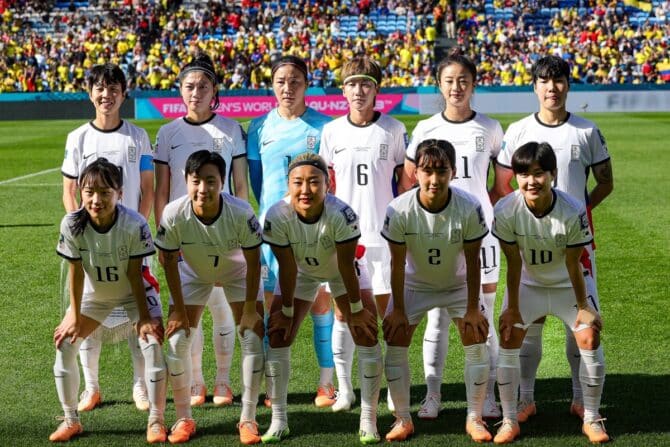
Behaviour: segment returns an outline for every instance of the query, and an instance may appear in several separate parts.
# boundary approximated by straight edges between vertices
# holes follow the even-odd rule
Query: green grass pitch
[[[613,194],[594,211],[598,251],[598,278],[604,321],[603,342],[606,354],[607,374],[602,411],[616,446],[670,446],[670,353],[669,346],[670,314],[667,307],[670,290],[670,209],[668,171],[670,167],[670,113],[626,114],[586,114],[599,125],[607,139],[613,162],[615,185]],[[0,261],[0,342],[0,444],[11,446],[46,445],[49,433],[57,426],[56,416],[61,414],[52,375],[54,348],[50,338],[62,312],[59,279],[61,261],[54,251],[62,215],[60,167],[66,134],[83,121],[28,121],[0,123],[0,238],[2,246]],[[580,434],[580,423],[568,414],[571,392],[568,366],[564,356],[563,328],[554,318],[545,327],[544,353],[537,384],[538,415],[523,426],[519,446],[584,446],[588,441]],[[81,415],[86,432],[72,445],[145,446],[146,415],[134,409],[131,396],[132,372],[126,345],[104,346],[99,372],[104,404],[99,410]],[[308,318],[293,349],[293,367],[289,399],[289,417],[292,435],[284,444],[306,446],[357,445],[358,405],[352,413],[334,414],[311,405],[317,377],[316,361],[311,346],[311,323]],[[473,445],[464,433],[465,395],[463,383],[463,352],[453,327],[442,392],[446,404],[437,421],[428,423],[415,418],[416,434],[406,445],[455,446]],[[194,410],[199,432],[189,445],[239,445],[235,427],[241,407],[218,409],[209,404]],[[424,392],[420,327],[409,355],[412,369],[412,412],[416,411]],[[386,407],[383,389],[380,407],[379,430],[384,435],[393,419]],[[205,377],[211,384],[214,374],[212,345],[205,341]],[[231,375],[239,404],[239,351],[237,347]],[[153,140],[163,121],[141,121]],[[268,428],[270,410],[259,407],[260,430]],[[499,115],[504,128],[520,115]],[[174,422],[174,408],[169,400],[165,422]],[[411,132],[418,117],[401,117]],[[501,301],[504,275],[497,293]],[[161,272],[165,301],[167,288]],[[207,335],[211,320],[205,316]]]

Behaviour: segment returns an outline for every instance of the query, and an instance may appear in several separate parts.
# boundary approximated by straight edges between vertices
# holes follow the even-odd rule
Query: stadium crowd
[[[292,54],[308,61],[311,87],[337,87],[342,63],[357,54],[368,54],[384,67],[384,86],[420,86],[433,84],[434,46],[439,33],[456,40],[479,65],[482,85],[524,85],[529,83],[529,68],[536,59],[547,54],[556,54],[569,60],[573,69],[573,82],[607,84],[669,81],[670,75],[661,76],[661,68],[669,65],[668,47],[669,23],[665,22],[670,5],[668,0],[657,3],[651,14],[658,20],[632,24],[624,10],[616,7],[616,2],[582,1],[589,13],[579,14],[576,7],[562,8],[544,24],[538,25],[532,20],[543,6],[557,6],[558,2],[495,0],[491,6],[513,11],[504,19],[488,14],[485,1],[460,2],[411,0],[370,0],[265,2],[245,0],[233,3],[212,0],[207,2],[170,0],[158,2],[143,0],[71,2],[64,9],[47,0],[28,2],[17,0],[0,0],[0,92],[82,91],[86,72],[92,65],[109,61],[120,65],[129,77],[129,89],[176,89],[178,65],[200,51],[206,52],[215,60],[223,86],[227,89],[248,89],[269,88],[271,62],[281,55]],[[382,18],[392,18],[393,27],[385,28],[379,26]],[[354,32],[350,24],[342,24],[344,17],[355,21]]]

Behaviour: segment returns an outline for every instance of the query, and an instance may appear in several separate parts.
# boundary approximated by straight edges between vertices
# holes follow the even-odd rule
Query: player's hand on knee
[[[485,342],[488,336],[488,321],[483,313],[478,309],[468,309],[463,318],[457,321],[461,333],[468,337],[472,336],[472,338],[475,342],[480,343]]]
[[[78,337],[80,332],[80,323],[75,319],[74,315],[66,316],[62,321],[55,329],[53,338],[56,348],[59,348],[64,340],[69,337],[71,343],[74,343]]]
[[[281,310],[272,313],[269,318],[268,323],[268,335],[271,336],[275,334],[281,335],[283,332],[283,340],[288,340],[291,334],[293,322],[293,317],[289,317],[284,314]]]
[[[178,331],[183,329],[187,337],[190,335],[190,327],[188,317],[185,311],[180,311],[174,310],[170,314],[168,318],[167,328],[166,329],[165,334],[168,338]]]
[[[407,334],[409,330],[409,325],[406,314],[402,311],[393,308],[393,311],[384,318],[382,325],[385,341],[389,342],[393,340],[398,336],[403,336]]]
[[[506,308],[501,314],[499,318],[499,327],[500,335],[503,341],[508,342],[511,338],[513,329],[522,327],[524,323],[522,318],[518,309]]]
[[[374,314],[364,307],[363,309],[358,312],[350,314],[348,323],[353,335],[357,337],[363,337],[367,339],[376,339],[377,327],[377,320]]]
[[[574,327],[577,328],[581,325],[586,325],[590,327],[599,332],[602,330],[603,325],[601,317],[598,313],[594,308],[590,306],[586,306],[586,307],[578,310],[578,312]]]
[[[239,325],[239,334],[243,336],[244,332],[248,329],[249,330],[255,331],[258,323],[262,321],[261,317],[255,309],[248,311],[244,311],[241,317]]]

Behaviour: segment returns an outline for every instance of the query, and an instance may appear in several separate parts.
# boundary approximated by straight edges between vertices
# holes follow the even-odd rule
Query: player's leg
[[[317,407],[328,407],[333,405],[336,399],[335,394],[335,389],[333,385],[333,374],[335,365],[333,357],[332,342],[333,323],[334,317],[331,302],[331,296],[325,287],[320,287],[313,304],[310,313],[313,324],[313,341],[319,367],[320,371],[319,384],[314,402]]]
[[[440,410],[441,404],[441,387],[446,355],[447,357],[449,342],[449,330],[451,319],[446,309],[441,307],[436,307],[427,311],[427,318],[426,327],[423,338],[423,362],[424,374],[427,388],[426,395],[420,406],[418,413],[418,417],[422,419],[436,419]]]
[[[147,431],[147,441],[150,443],[162,443],[166,442],[167,436],[164,419],[164,415],[166,403],[167,381],[167,369],[161,345],[154,336],[148,335],[146,341],[138,337],[138,342],[143,356],[145,376],[144,380],[147,385],[147,398],[149,402],[149,413]]]
[[[489,378],[482,416],[485,418],[495,419],[501,417],[501,412],[496,402],[495,389],[495,385],[497,378],[496,373],[499,345],[498,335],[495,329],[496,326],[494,317],[495,305],[497,282],[495,283],[483,283],[482,286],[481,300],[485,315],[489,323],[489,334],[486,344],[488,350],[490,366]]]
[[[233,402],[233,394],[230,385],[230,372],[235,344],[235,322],[231,308],[226,299],[224,291],[221,287],[215,287],[208,304],[212,317],[212,337],[216,360],[216,365],[217,369],[213,397],[213,402],[215,406],[220,406],[231,405]]]
[[[99,360],[102,348],[102,341],[99,337],[91,336],[82,341],[79,347],[79,354],[84,380],[85,387],[80,396],[78,407],[78,411],[83,412],[92,410],[102,403],[101,395],[99,385]]]
[[[345,411],[349,410],[356,399],[353,388],[352,381],[352,368],[355,346],[355,344],[344,316],[340,310],[336,307],[332,339],[334,364],[338,382],[338,390],[337,399],[332,408],[333,412]]]
[[[190,335],[191,343],[191,366],[192,370],[191,374],[190,395],[190,402],[191,406],[200,406],[204,404],[206,400],[207,391],[202,368],[202,358],[204,347],[204,336],[202,327],[203,323],[202,318],[197,327],[193,329]]]
[[[534,398],[534,389],[537,372],[542,356],[542,335],[545,319],[544,317],[533,322],[528,328],[520,350],[520,382],[518,410],[518,421],[521,423],[525,422],[532,416],[536,414],[536,406]]]

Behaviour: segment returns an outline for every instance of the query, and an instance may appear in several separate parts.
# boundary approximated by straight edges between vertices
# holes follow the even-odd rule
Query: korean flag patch
[[[141,227],[140,232],[140,240],[144,248],[150,248],[152,245],[151,233],[148,224],[147,226],[146,224]]]

